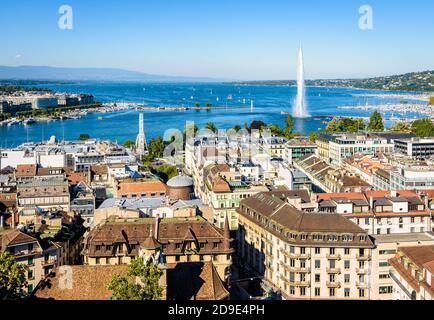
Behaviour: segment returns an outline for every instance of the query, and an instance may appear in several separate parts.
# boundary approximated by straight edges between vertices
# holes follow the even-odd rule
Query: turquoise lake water
[[[152,106],[179,106],[194,107],[195,102],[200,102],[203,106],[208,102],[215,106],[228,107],[209,111],[144,111],[145,131],[148,140],[159,135],[163,135],[167,129],[184,129],[186,121],[193,121],[201,128],[208,122],[214,122],[218,128],[227,129],[237,125],[243,126],[255,120],[260,120],[266,123],[283,125],[286,116],[280,112],[292,112],[292,107],[296,92],[296,87],[280,86],[240,86],[229,84],[171,84],[127,83],[105,83],[85,82],[69,84],[55,84],[42,86],[59,92],[78,93],[92,93],[96,100],[103,102],[129,102],[140,103]],[[85,117],[73,120],[42,122],[28,126],[20,125],[0,127],[0,147],[13,147],[28,141],[40,141],[54,135],[59,139],[74,140],[82,133],[88,133],[92,138],[108,139],[122,143],[129,139],[135,140],[138,130],[138,112],[133,109],[110,113],[92,113]],[[313,118],[295,120],[295,131],[307,134],[325,126],[323,116],[369,116],[372,111],[337,109],[338,106],[357,106],[371,104],[397,103],[400,99],[390,99],[354,96],[362,94],[385,93],[381,91],[360,90],[341,88],[329,88],[307,87],[308,109]],[[250,108],[242,109],[233,107],[240,106],[250,106],[250,99],[254,100],[255,107],[252,113]],[[418,117],[418,114],[406,113],[407,118]],[[232,101],[226,98],[232,94]],[[385,116],[392,115],[385,112]]]

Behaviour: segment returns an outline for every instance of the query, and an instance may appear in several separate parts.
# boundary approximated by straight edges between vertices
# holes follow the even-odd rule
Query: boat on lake
[[[30,119],[26,119],[23,121],[24,125],[26,125],[35,124],[36,122],[36,120],[32,118],[28,118]]]

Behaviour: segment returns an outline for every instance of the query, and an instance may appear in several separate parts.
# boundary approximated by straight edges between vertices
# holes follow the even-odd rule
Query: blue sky
[[[297,50],[301,40],[304,48],[307,78],[365,77],[434,69],[434,0],[328,0],[305,0],[301,1],[283,0],[48,0],[41,1],[26,0],[0,1],[0,37],[3,41],[0,56],[0,65],[42,65],[72,67],[114,67],[157,74],[212,77],[235,79],[294,79],[295,73]],[[71,5],[74,15],[74,30],[62,30],[58,29],[59,7],[64,4]],[[364,31],[359,29],[359,7],[368,3],[374,10],[374,30]]]

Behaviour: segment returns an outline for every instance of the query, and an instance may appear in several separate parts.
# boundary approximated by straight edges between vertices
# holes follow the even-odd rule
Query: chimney
[[[392,190],[391,193],[391,197],[397,197],[398,195],[397,191],[396,190]]]
[[[154,237],[157,241],[158,240],[158,236],[159,228],[160,218],[157,216],[155,219],[154,233]]]
[[[370,200],[370,209],[373,210],[374,208],[374,199],[371,195]]]

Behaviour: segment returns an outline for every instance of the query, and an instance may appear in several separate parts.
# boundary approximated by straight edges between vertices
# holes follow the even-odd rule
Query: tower
[[[139,132],[136,141],[136,148],[137,152],[141,158],[143,157],[145,153],[145,149],[147,149],[147,144],[144,129],[144,120],[143,113],[140,113],[139,116]]]

